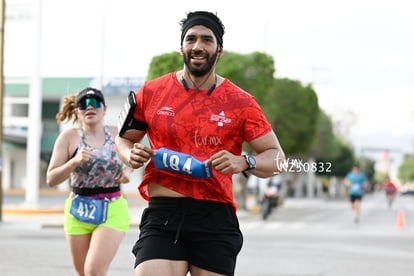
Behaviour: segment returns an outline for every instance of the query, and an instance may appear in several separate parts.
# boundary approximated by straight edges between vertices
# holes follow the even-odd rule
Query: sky
[[[216,12],[225,25],[224,50],[241,53],[264,52],[272,56],[275,63],[275,76],[299,80],[304,84],[312,84],[318,96],[320,106],[357,148],[379,147],[407,153],[414,150],[414,27],[413,5],[410,0],[349,0],[345,1],[319,0],[258,0],[254,1],[238,0],[182,1],[90,0],[42,0],[41,27],[37,29],[32,11],[38,0],[6,0],[5,51],[5,76],[30,76],[38,67],[42,77],[91,77],[145,77],[152,56],[180,50],[180,27],[178,23],[188,11],[205,10]],[[41,48],[39,66],[35,67],[34,50],[39,37]]]

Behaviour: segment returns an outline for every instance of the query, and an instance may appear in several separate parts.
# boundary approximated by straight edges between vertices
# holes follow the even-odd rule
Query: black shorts
[[[350,195],[350,200],[352,203],[357,200],[361,201],[362,199],[362,195]]]
[[[155,259],[181,260],[188,261],[189,265],[193,265],[209,271],[230,276],[234,275],[237,256],[241,249],[243,241],[243,237],[239,227],[239,223],[234,209],[230,204],[219,202],[189,198],[150,197],[149,205],[143,212],[141,220],[139,238],[132,251],[136,257],[135,267],[146,260]]]

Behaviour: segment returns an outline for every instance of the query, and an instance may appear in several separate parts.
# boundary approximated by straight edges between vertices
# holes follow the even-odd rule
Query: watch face
[[[251,157],[253,156],[248,156],[248,162],[250,166],[250,168],[255,168],[256,166],[256,162],[255,158]]]

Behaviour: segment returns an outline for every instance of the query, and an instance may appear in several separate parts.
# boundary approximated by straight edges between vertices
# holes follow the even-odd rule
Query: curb
[[[55,228],[64,228],[64,224],[62,223],[43,223],[42,225],[41,223],[41,228],[45,229],[50,228],[48,229]],[[129,226],[131,228],[138,228],[140,225],[140,223],[138,222],[131,222]]]
[[[32,208],[34,209],[22,208],[13,208],[3,207],[2,212],[3,215],[48,215],[59,214],[64,212],[64,208],[48,208],[40,209]]]
[[[29,215],[45,215],[64,214],[64,208],[58,207],[59,208],[53,207],[49,208],[45,207],[41,207],[29,208],[22,206],[23,207],[15,206],[7,206],[2,205],[2,215],[22,215],[20,216]],[[39,195],[62,196],[69,196],[70,191],[64,191],[52,189],[39,189]],[[2,194],[9,195],[24,195],[27,191],[24,189],[4,189]],[[121,192],[125,199],[131,198],[129,199],[135,198],[139,200],[143,199],[138,192]]]
[[[60,195],[67,196],[69,195],[71,191],[65,190],[66,191],[51,189],[39,189],[39,195]],[[4,195],[23,195],[27,192],[26,191],[25,189],[4,189],[3,192]],[[143,199],[141,195],[140,195],[138,191],[134,192],[128,191],[121,191],[122,195],[126,198],[132,198]]]
[[[64,191],[52,189],[39,189],[38,194],[41,195],[69,195],[70,191]],[[26,191],[25,189],[4,189],[3,192],[3,194],[7,195],[23,195],[27,192]]]
[[[64,208],[48,207],[35,207],[31,208],[22,206],[21,207],[17,206],[2,206],[2,215],[19,215],[23,216],[30,215],[34,216],[37,215],[49,215],[60,214],[64,212]],[[39,195],[48,195],[65,196],[69,195],[70,191],[63,191],[51,189],[39,189]],[[26,193],[26,189],[4,189],[3,192],[4,195],[23,195]]]

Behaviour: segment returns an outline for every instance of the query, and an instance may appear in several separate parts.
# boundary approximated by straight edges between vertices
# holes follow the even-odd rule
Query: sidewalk
[[[0,223],[0,229],[6,229],[29,228],[36,229],[56,227],[63,227],[63,222],[64,202],[69,193],[68,191],[46,190],[48,189],[39,190],[39,198],[37,206],[28,206],[25,203],[25,191],[19,189],[3,190],[2,220]],[[137,193],[126,192],[128,193],[122,193],[128,202],[131,221],[131,226],[138,226],[142,211],[148,202],[141,198],[137,191]]]

